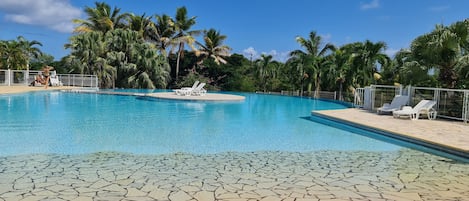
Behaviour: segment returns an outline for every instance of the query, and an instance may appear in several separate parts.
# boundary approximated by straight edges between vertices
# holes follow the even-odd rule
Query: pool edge
[[[310,115],[321,118],[338,123],[343,123],[350,126],[368,131],[377,133],[384,136],[403,141],[412,143],[428,148],[446,153],[452,155],[462,158],[469,161],[469,151],[456,147],[437,142],[415,137],[405,134],[379,128],[368,125],[361,123],[354,122],[325,114],[320,113],[316,111],[312,111]]]

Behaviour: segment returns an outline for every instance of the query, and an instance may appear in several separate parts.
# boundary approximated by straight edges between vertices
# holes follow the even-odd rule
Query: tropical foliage
[[[74,73],[93,74],[98,76],[101,88],[167,88],[191,85],[196,80],[206,82],[211,90],[257,91],[296,91],[301,94],[311,93],[318,97],[318,91],[337,91],[341,97],[348,92],[352,92],[357,88],[372,84],[403,85],[456,88],[469,88],[469,20],[463,20],[447,26],[438,25],[430,32],[417,37],[407,49],[402,49],[390,58],[386,52],[386,43],[381,41],[376,42],[368,40],[346,44],[338,47],[326,42],[314,30],[306,37],[299,36],[295,38],[299,49],[291,51],[286,61],[276,61],[273,55],[264,54],[257,58],[247,58],[239,54],[230,54],[231,48],[224,44],[228,37],[215,29],[193,30],[197,18],[188,14],[188,10],[184,7],[177,8],[174,16],[163,14],[145,15],[147,14],[122,13],[119,8],[113,8],[105,3],[96,2],[94,7],[84,7],[87,18],[74,20],[78,25],[67,47],[71,53],[58,63],[66,73]],[[25,69],[41,66],[37,63],[49,63],[52,59],[38,49],[41,44],[37,41],[29,41],[20,36],[16,40],[0,41],[0,69]]]
[[[26,40],[23,36],[18,36],[16,40],[0,41],[0,69],[26,70],[30,68],[30,60],[34,59],[38,59],[42,54],[41,50],[36,46],[43,46],[40,42],[34,40],[30,41]]]

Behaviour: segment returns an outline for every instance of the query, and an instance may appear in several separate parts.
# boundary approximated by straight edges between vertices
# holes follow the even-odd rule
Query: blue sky
[[[121,12],[130,12],[141,15],[167,14],[174,17],[177,7],[186,6],[189,17],[196,16],[197,24],[192,28],[197,29],[205,29],[214,28],[228,37],[224,43],[232,48],[232,53],[244,54],[248,59],[251,53],[256,58],[264,53],[273,55],[276,60],[285,61],[290,51],[301,48],[295,40],[296,36],[308,37],[310,31],[316,31],[324,40],[338,46],[354,42],[369,40],[374,42],[383,41],[389,46],[385,52],[391,56],[401,48],[408,48],[413,39],[423,34],[433,30],[436,24],[448,25],[469,18],[469,1],[465,0],[311,0],[161,0],[103,0],[113,7],[121,8]],[[69,53],[63,46],[67,43],[74,25],[71,20],[77,18],[84,19],[88,18],[83,11],[86,6],[95,7],[95,0],[0,0],[0,40],[7,40],[14,39],[19,35],[23,36],[28,40],[36,40],[42,43],[41,51],[53,55],[57,60]]]

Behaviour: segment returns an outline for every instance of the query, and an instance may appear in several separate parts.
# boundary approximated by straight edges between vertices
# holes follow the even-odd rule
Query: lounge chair
[[[409,106],[404,106],[401,110],[393,111],[393,116],[394,118],[398,118],[403,116],[408,117],[413,120],[417,120],[422,115],[427,115],[428,119],[433,120],[431,119],[435,119],[437,115],[437,111],[433,108],[437,103],[436,101],[432,100],[421,100],[418,104],[413,107],[413,108]]]
[[[63,84],[59,79],[56,73],[56,71],[52,71],[51,74],[50,78],[49,82],[50,80],[50,85],[53,86],[63,86]]]
[[[394,111],[399,110],[404,106],[406,105],[409,99],[409,96],[397,95],[396,95],[391,102],[392,103],[384,103],[382,107],[378,108],[377,111],[378,114],[385,113],[391,113]]]
[[[174,91],[176,95],[190,96],[192,91],[197,88],[198,84],[199,86],[199,81],[195,81],[192,87],[182,87],[184,88],[174,90]]]
[[[206,94],[206,90],[203,88],[206,84],[207,83],[202,83],[198,85],[195,89],[191,91],[191,95],[198,96],[204,96]]]

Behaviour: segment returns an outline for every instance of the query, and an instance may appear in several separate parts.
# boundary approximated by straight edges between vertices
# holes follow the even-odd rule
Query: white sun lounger
[[[52,71],[51,73],[50,80],[49,79],[51,86],[62,86],[63,84],[59,79],[56,73],[56,71]]]
[[[191,95],[198,96],[204,96],[206,94],[206,90],[203,88],[206,84],[207,83],[202,83],[198,85],[195,89],[191,91]]]
[[[420,119],[418,118],[422,115],[427,115],[428,119],[433,120],[431,119],[435,119],[437,115],[437,111],[433,108],[437,103],[436,101],[430,100],[421,100],[418,104],[413,107],[414,108],[407,106],[404,107],[400,110],[393,111],[393,116],[394,118],[405,117],[410,117],[410,119],[415,120]]]
[[[385,113],[390,113],[394,111],[399,110],[404,106],[406,105],[409,99],[409,96],[397,95],[396,95],[391,102],[392,103],[384,103],[382,107],[378,108],[377,111],[378,114]]]
[[[174,90],[175,94],[177,95],[186,96],[190,96],[193,90],[196,89],[199,84],[199,80],[195,81],[192,87],[182,87],[184,88]]]

